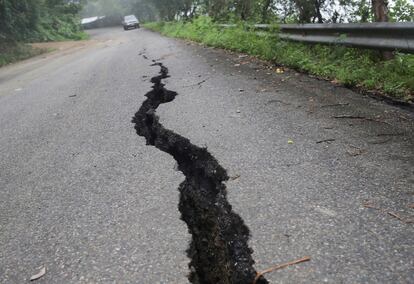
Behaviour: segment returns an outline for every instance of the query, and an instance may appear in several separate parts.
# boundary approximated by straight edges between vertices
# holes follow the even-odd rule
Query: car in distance
[[[123,22],[122,22],[124,30],[127,30],[131,28],[140,28],[139,20],[134,16],[136,15],[127,15],[129,16],[125,16]]]

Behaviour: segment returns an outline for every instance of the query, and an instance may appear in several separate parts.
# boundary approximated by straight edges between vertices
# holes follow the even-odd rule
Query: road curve
[[[0,69],[0,283],[23,283],[45,266],[46,273],[37,283],[187,283],[189,260],[186,253],[191,237],[178,209],[179,197],[178,186],[184,179],[170,156],[146,144],[145,139],[136,135],[131,119],[140,107],[152,85],[150,78],[158,74],[159,66],[150,66],[153,59],[169,68],[169,77],[164,84],[179,95],[173,101],[159,106],[157,113],[163,126],[190,140],[192,144],[205,147],[226,170],[230,178],[226,183],[228,201],[250,230],[250,242],[257,271],[310,255],[311,261],[268,274],[266,278],[271,283],[414,283],[414,208],[414,113],[360,95],[339,86],[288,70],[277,74],[273,67],[253,58],[167,38],[143,29],[124,32],[118,28],[91,30],[92,39],[68,50],[59,51]]]

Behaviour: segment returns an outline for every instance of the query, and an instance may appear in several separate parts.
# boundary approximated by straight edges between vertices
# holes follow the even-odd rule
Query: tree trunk
[[[239,1],[240,18],[244,21],[248,19],[251,13],[251,5],[252,0],[239,0],[240,2]]]
[[[372,8],[374,16],[374,21],[377,22],[387,22],[389,21],[388,12],[388,0],[372,0]],[[394,54],[392,52],[388,51],[384,51],[380,53],[382,54],[382,56],[385,60],[389,60],[394,58]]]
[[[372,0],[372,6],[374,17],[375,22],[388,22],[389,18],[388,17],[388,0]]]
[[[262,22],[265,23],[267,22],[268,16],[268,12],[269,8],[272,3],[273,0],[264,0],[262,12]]]
[[[315,15],[318,20],[318,23],[323,23],[323,17],[321,13],[321,7],[322,5],[321,1],[317,0],[315,0]]]
[[[313,7],[314,9],[312,2],[308,2],[308,0],[294,0],[296,6],[299,12],[299,22],[302,23],[308,23],[312,22],[313,14]]]

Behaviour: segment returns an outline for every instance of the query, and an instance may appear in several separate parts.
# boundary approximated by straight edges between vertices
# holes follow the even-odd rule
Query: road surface
[[[178,93],[174,101],[160,106],[157,112],[164,127],[191,140],[193,144],[207,149],[227,171],[230,178],[226,183],[229,202],[251,230],[250,242],[257,271],[310,255],[310,261],[264,275],[272,283],[414,283],[414,195],[414,113],[363,96],[337,85],[288,70],[281,73],[266,63],[246,56],[167,38],[143,29],[125,32],[120,28],[91,30],[92,39],[87,42],[0,69],[0,283],[25,283],[44,266],[47,272],[37,283],[188,283],[188,259],[186,252],[190,239],[186,224],[180,220],[178,186],[184,179],[172,157],[147,144],[145,139],[136,135],[131,119],[140,107],[152,85],[150,78],[158,74],[159,66],[150,66],[154,59],[168,67],[170,77],[164,81],[167,88]]]

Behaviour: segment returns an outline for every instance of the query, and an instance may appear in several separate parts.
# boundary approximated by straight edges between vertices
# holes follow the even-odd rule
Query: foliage
[[[5,42],[32,41],[43,41],[73,39],[82,39],[86,35],[82,32],[78,15],[81,9],[82,1],[52,0],[0,0],[0,41]]]
[[[308,45],[283,41],[269,34],[259,35],[241,25],[235,28],[227,29],[220,28],[211,18],[203,16],[190,22],[154,23],[146,24],[146,27],[170,36],[198,41],[210,46],[224,48],[250,54],[266,60],[272,61],[279,65],[287,66],[303,72],[307,72],[323,78],[340,82],[348,86],[353,86],[368,90],[373,90],[406,100],[413,100],[414,86],[414,56],[399,54],[392,60],[383,62],[375,51],[360,50],[336,46],[330,46]]]
[[[414,22],[414,5],[409,3],[407,0],[395,0],[394,4],[390,10],[390,16],[394,21],[399,22],[407,21],[408,22]]]
[[[101,15],[110,16],[134,13],[142,20],[161,20],[165,21],[180,20],[188,20],[198,16],[203,16],[207,15],[215,21],[224,22],[231,22],[246,21],[260,23],[268,23],[272,21],[287,22],[315,23],[332,22],[368,22],[378,18],[377,11],[373,6],[385,6],[383,10],[389,12],[389,17],[395,21],[412,21],[414,8],[411,0],[396,0],[390,1],[382,0],[269,0],[89,0],[84,12],[84,16],[94,16]]]
[[[0,43],[0,67],[17,61],[26,59],[43,53],[47,50],[33,48],[29,45],[20,43]]]

